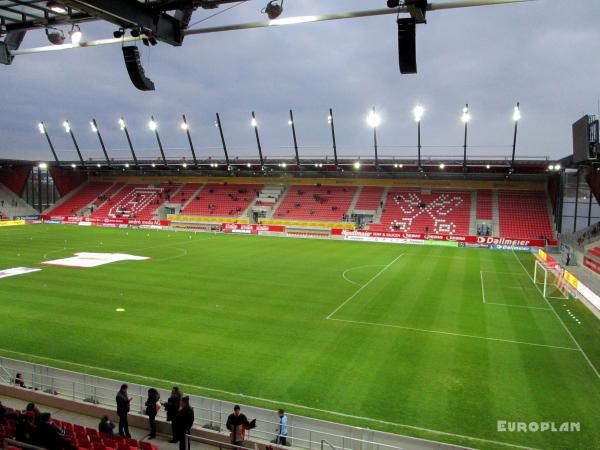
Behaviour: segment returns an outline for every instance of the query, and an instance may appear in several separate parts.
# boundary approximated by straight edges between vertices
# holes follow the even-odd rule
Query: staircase
[[[363,190],[363,186],[359,186],[355,193],[355,194],[349,207],[347,213],[350,217],[354,212],[354,210],[360,196]]]
[[[15,194],[7,188],[0,184],[0,199],[4,200],[4,206],[0,207],[0,210],[8,216],[11,217],[16,216],[35,215],[40,214],[36,210]],[[11,202],[16,202],[16,206],[11,206]]]
[[[287,185],[283,186],[279,186],[283,188],[280,192],[280,194],[277,200],[272,207],[270,211],[267,212],[267,218],[272,220],[274,212],[279,208],[279,207],[286,196],[290,189],[291,185]],[[266,185],[265,188],[267,187]]]
[[[469,234],[474,237],[477,233],[477,202],[478,198],[477,190],[473,190],[471,193],[471,202],[470,221]]]
[[[494,190],[492,193],[492,236],[496,237],[500,236],[499,213],[499,208],[498,191]]]

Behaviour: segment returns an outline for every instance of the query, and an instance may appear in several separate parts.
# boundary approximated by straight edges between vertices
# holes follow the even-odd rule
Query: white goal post
[[[534,269],[534,282],[545,298],[556,299],[569,299],[569,288],[568,284],[562,275],[561,270],[543,261],[536,257]]]

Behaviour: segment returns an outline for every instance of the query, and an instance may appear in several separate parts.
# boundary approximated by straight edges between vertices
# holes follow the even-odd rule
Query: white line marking
[[[443,436],[449,436],[474,441],[491,443],[509,447],[530,450],[539,450],[537,449],[508,443],[469,436],[420,427],[359,416],[292,403],[280,401],[259,397],[231,392],[224,390],[189,384],[171,380],[157,378],[110,369],[41,356],[0,348],[0,352],[4,352],[64,364],[121,375],[163,383],[171,386],[176,385],[194,388],[200,390],[224,394],[238,398],[249,399],[280,405],[318,412],[346,418],[362,420],[375,423],[437,434]]]
[[[329,320],[361,325],[378,326],[382,327],[395,328],[410,331],[429,333],[477,339],[508,343],[525,345],[549,348],[559,349],[573,351],[578,351],[577,348],[558,346],[520,341],[510,340],[498,338],[487,337],[440,331],[423,329],[398,325],[371,322],[357,321],[342,319],[331,319]]]
[[[348,269],[347,269],[342,273],[342,277],[347,281],[353,284],[360,286],[362,286],[362,284],[356,282],[346,277],[346,273],[353,270],[366,267],[381,267],[385,265],[381,264],[379,265],[367,265],[352,267]]]
[[[542,293],[542,296],[548,305],[552,310],[554,314],[561,324],[565,330],[571,338],[585,358],[592,369],[598,378],[600,378],[600,374],[587,355],[583,350],[578,342],[574,337],[568,328],[564,323],[556,311]],[[523,269],[529,276],[531,280],[535,283],[535,282],[525,267],[516,254],[513,249],[513,254],[520,264]]]
[[[360,292],[379,276],[386,270],[401,257],[405,254],[403,253],[399,255],[393,260],[389,263],[381,270],[370,279],[363,285],[358,289],[349,297],[328,315],[325,319],[328,320],[337,312],[349,302]]]
[[[520,305],[515,305],[500,303],[487,302],[486,305],[492,305],[509,307],[526,309],[530,309],[547,311],[551,311],[551,309],[542,307],[535,307]]]
[[[483,303],[485,304],[486,302],[485,298],[485,294],[483,278],[483,273],[484,272],[480,271],[480,275],[482,291]]]

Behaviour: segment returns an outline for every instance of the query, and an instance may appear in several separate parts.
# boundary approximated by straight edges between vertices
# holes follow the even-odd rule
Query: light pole
[[[188,140],[188,141],[193,158],[195,168],[198,165],[194,147],[193,144],[189,128],[185,114],[183,114],[182,117],[182,121],[180,125],[180,127],[184,132],[185,130]]]
[[[158,128],[158,124],[155,120],[153,116],[151,116],[151,120],[148,123],[148,128],[155,133],[155,134],[161,155],[163,162],[166,168],[168,166],[165,155],[161,140],[159,135]]]
[[[376,170],[379,170],[378,157],[377,133],[377,127],[381,124],[381,119],[379,115],[375,112],[375,108],[373,106],[367,117],[367,124],[373,128],[373,138],[374,146],[375,164]]]
[[[38,126],[38,128],[39,132],[45,136],[52,153],[57,165],[60,165],[60,162],[58,158],[53,144],[50,138],[46,127],[44,123],[45,122],[39,122],[37,126]]]
[[[515,158],[516,146],[518,127],[518,123],[521,118],[520,108],[520,104],[518,101],[515,107],[514,106],[512,118],[514,122],[514,133],[512,151],[511,166],[511,170],[513,167]]]
[[[95,119],[90,120],[90,126],[93,133],[97,134],[102,149],[108,166],[112,165],[111,164],[103,139],[101,135],[100,130]]]
[[[466,167],[467,163],[467,142],[468,128],[468,124],[471,120],[471,116],[469,110],[469,105],[467,103],[462,112],[461,120],[464,124],[464,143],[463,148],[464,152],[463,159],[463,167],[467,168]]]
[[[83,167],[85,167],[85,163],[82,157],[82,155],[77,141],[75,137],[71,126],[68,120],[64,120],[62,124],[65,130],[65,132],[69,134],[72,139],[74,145],[80,161]]]
[[[127,140],[135,165],[138,166],[138,161],[134,149],[128,130],[126,123],[123,117],[121,117],[118,122],[121,130],[124,131]]]
[[[418,139],[417,145],[418,153],[418,169],[421,170],[421,128],[420,124],[425,111],[424,107],[420,105],[416,105],[413,110],[413,114],[414,118],[417,123]]]

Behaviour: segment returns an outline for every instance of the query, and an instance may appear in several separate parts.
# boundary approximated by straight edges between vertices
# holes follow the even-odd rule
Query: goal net
[[[568,284],[562,275],[561,270],[550,264],[536,258],[534,270],[534,282],[543,294],[544,298],[557,299],[565,299],[569,298],[569,289]]]

